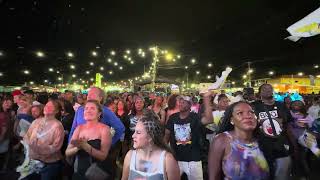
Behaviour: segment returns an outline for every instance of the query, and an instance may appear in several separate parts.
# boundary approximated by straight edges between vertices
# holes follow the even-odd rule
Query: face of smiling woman
[[[101,111],[100,113],[96,104],[92,102],[87,102],[89,103],[86,103],[84,110],[84,119],[87,121],[98,121],[101,114]]]
[[[55,106],[52,101],[50,101],[45,105],[44,110],[44,115],[51,116],[56,114],[57,112],[57,110]]]

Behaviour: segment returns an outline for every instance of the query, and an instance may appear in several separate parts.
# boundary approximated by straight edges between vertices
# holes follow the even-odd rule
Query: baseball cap
[[[21,95],[23,93],[19,90],[15,90],[12,92],[12,96]]]

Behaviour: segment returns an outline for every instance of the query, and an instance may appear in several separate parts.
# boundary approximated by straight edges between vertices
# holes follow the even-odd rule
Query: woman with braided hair
[[[162,180],[166,179],[171,180],[179,180],[180,176],[178,164],[171,152],[168,146],[163,142],[164,136],[164,127],[160,123],[159,117],[151,110],[144,110],[143,115],[138,121],[136,125],[135,131],[132,137],[133,139],[133,146],[134,150],[130,150],[127,154],[124,161],[123,169],[122,180],[134,180],[138,179],[157,180]]]

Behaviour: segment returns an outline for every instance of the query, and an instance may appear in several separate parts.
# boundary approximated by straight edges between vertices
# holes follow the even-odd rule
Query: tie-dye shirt
[[[224,179],[227,180],[231,179],[234,180],[261,180],[268,179],[269,175],[269,170],[267,162],[262,152],[259,147],[256,141],[250,144],[245,144],[234,138],[229,132],[224,132],[230,139],[230,144],[231,148],[230,153],[225,156],[222,163],[222,167],[225,177]]]

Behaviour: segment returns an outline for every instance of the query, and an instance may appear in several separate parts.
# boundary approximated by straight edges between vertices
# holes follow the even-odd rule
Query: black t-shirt
[[[180,119],[179,114],[179,113],[172,114],[169,118],[166,127],[170,132],[170,145],[175,153],[177,161],[184,161],[188,162],[193,161],[200,161],[201,159],[200,155],[201,151],[200,149],[201,147],[200,143],[201,133],[201,123],[200,116],[195,113],[191,112],[188,117],[184,119]]]
[[[256,115],[258,119],[259,125],[259,134],[258,138],[259,142],[259,146],[264,153],[267,159],[271,160],[277,158],[288,156],[290,151],[292,150],[289,143],[288,138],[286,131],[287,123],[292,119],[288,115],[286,110],[284,104],[276,101],[273,105],[267,105],[263,103],[263,102],[259,100],[252,103]],[[268,110],[275,128],[275,132],[273,132],[273,129],[267,114],[265,110]]]

